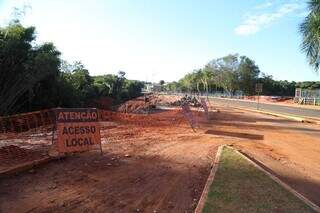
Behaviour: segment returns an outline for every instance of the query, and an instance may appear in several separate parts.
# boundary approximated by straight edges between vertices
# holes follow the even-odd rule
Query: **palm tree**
[[[193,78],[192,79],[193,82],[196,86],[196,88],[199,95],[201,93],[200,86],[201,82],[202,84],[202,75],[203,77],[202,69],[196,69],[198,70],[194,70],[192,74]]]
[[[318,72],[320,64],[320,0],[309,0],[308,5],[309,10],[310,12],[303,22],[300,26],[300,32],[302,33],[303,37],[302,46],[301,44],[302,51],[306,53],[309,63],[314,69]]]

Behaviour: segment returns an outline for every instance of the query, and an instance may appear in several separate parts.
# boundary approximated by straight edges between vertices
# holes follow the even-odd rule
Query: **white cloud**
[[[235,28],[235,32],[237,35],[244,36],[254,34],[260,31],[261,29],[283,17],[297,10],[302,6],[297,3],[286,3],[288,4],[284,4],[279,8],[273,12],[265,13],[257,15],[253,15],[247,16],[244,22],[240,25]]]
[[[268,1],[259,5],[255,6],[255,9],[259,9],[257,10],[268,8],[272,6],[274,4],[270,1]]]

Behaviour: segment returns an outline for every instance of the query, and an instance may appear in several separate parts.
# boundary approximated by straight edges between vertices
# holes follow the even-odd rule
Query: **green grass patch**
[[[203,212],[205,213],[218,212],[264,212],[268,213],[273,212],[314,212],[312,209],[295,196],[258,169],[236,152],[229,148],[225,147],[221,154],[219,167],[215,175],[215,178],[210,188]]]

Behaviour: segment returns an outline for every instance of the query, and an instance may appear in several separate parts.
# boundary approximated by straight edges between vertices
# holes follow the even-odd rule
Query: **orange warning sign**
[[[96,145],[101,145],[100,127],[98,121],[98,114],[97,109],[91,108],[61,108],[57,110],[56,114],[57,130],[57,145],[58,151],[62,153],[71,152],[84,151],[92,149]]]

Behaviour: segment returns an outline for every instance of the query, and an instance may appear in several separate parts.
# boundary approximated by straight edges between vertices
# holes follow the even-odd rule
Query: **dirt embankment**
[[[119,106],[117,109],[118,112],[126,113],[145,114],[152,113],[158,105],[159,106],[177,106],[179,107],[181,105],[179,101],[182,97],[177,96],[157,95],[146,95],[134,99],[132,100],[127,101]]]

